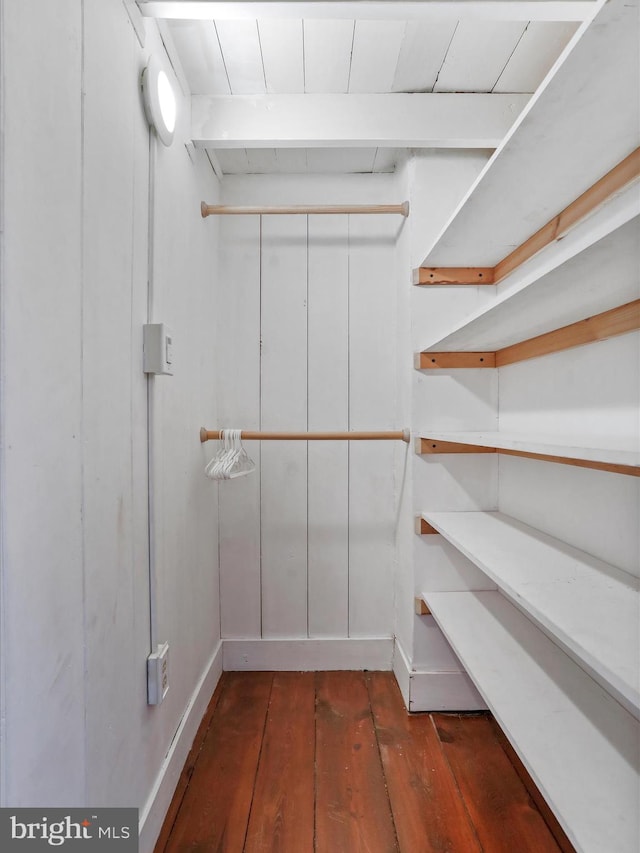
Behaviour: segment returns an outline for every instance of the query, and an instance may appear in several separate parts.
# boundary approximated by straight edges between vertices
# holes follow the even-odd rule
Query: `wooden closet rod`
[[[318,205],[270,206],[245,206],[209,205],[204,202],[201,203],[201,214],[203,218],[212,215],[245,215],[280,214],[400,214],[406,218],[409,214],[409,202],[405,200],[402,204],[392,205]]]
[[[395,431],[325,432],[281,432],[241,431],[241,438],[245,440],[401,440],[408,443],[410,439],[410,433],[409,429]],[[200,431],[200,441],[204,443],[209,440],[218,440],[222,438],[220,430],[208,430],[203,427]]]

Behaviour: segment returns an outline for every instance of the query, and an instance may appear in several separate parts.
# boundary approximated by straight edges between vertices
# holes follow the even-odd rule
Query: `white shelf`
[[[554,330],[632,301],[640,296],[640,282],[637,275],[640,264],[640,223],[634,218],[585,250],[541,277],[532,273],[521,275],[517,283],[501,289],[494,301],[466,319],[449,334],[422,347],[426,351],[493,351]],[[640,191],[635,187],[636,202],[640,205]],[[615,278],[611,276],[612,268],[616,270]],[[564,247],[566,240],[559,245]]]
[[[471,267],[494,266],[572,202],[634,150],[638,146],[639,96],[638,6],[636,0],[610,0],[598,13],[591,24],[579,29],[543,85],[533,97],[427,254],[424,265],[438,267]]]
[[[422,517],[495,582],[507,597],[531,618],[584,669],[636,717],[640,719],[640,582],[633,576],[499,512],[428,512]]]
[[[457,443],[536,454],[606,465],[621,465],[636,468],[640,467],[640,450],[638,438],[620,439],[607,438],[600,440],[595,438],[591,440],[582,436],[553,436],[543,437],[538,434],[481,431],[483,432],[451,431],[446,432],[423,430],[420,435],[439,441]]]
[[[636,720],[499,592],[473,592],[427,593],[423,594],[434,617],[577,850],[581,853],[636,853],[640,847],[640,825],[638,819],[640,729]]]

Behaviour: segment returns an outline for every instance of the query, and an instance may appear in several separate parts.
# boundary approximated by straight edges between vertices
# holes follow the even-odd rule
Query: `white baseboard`
[[[487,706],[468,675],[461,671],[417,671],[412,669],[402,648],[396,639],[396,644],[393,662],[393,670],[407,708],[411,712],[446,711],[472,711],[487,710]]]
[[[393,671],[406,708],[409,709],[410,703],[411,668],[407,657],[400,643],[396,637],[394,650],[393,663]]]
[[[393,638],[311,639],[224,639],[223,667],[225,671],[307,671],[330,670],[391,670],[394,644]]]
[[[189,752],[212,695],[223,671],[223,642],[220,641],[209,661],[189,703],[157,777],[150,795],[145,806],[142,810],[139,823],[139,853],[152,853]]]

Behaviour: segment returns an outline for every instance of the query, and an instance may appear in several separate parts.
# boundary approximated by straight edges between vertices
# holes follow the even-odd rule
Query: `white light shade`
[[[162,143],[166,146],[171,145],[175,131],[177,112],[177,104],[174,90],[166,73],[161,67],[156,58],[152,57],[142,75],[142,84],[145,112],[149,123],[155,130]]]

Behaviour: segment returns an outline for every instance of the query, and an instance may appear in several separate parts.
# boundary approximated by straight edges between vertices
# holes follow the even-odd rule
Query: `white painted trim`
[[[123,0],[124,6],[127,12],[135,32],[139,43],[141,47],[144,47],[146,37],[145,22],[139,8],[134,0]]]
[[[437,711],[470,711],[487,710],[487,706],[469,676],[463,671],[434,671],[414,670],[403,648],[396,638],[393,661],[393,671],[407,709],[410,713]]]
[[[409,709],[412,713],[430,711],[460,711],[467,712],[472,711],[487,710],[487,706],[466,672],[432,672],[421,671],[410,673],[410,698]]]
[[[594,4],[593,0],[477,0],[471,3],[464,0],[387,0],[339,2],[335,0],[251,0],[240,2],[223,2],[219,0],[138,0],[138,4],[144,16],[201,20],[224,19],[291,18],[382,20],[459,20],[582,21],[591,14]]]
[[[157,25],[159,33],[168,57],[183,94],[187,98],[191,96],[190,88],[187,77],[180,59],[179,53],[176,48],[169,25],[164,21],[160,20]]]
[[[410,704],[410,688],[411,670],[409,662],[405,652],[397,638],[396,639],[394,648],[393,665],[393,671],[405,705],[408,711]]]
[[[365,147],[494,148],[500,143],[530,99],[528,94],[479,94],[457,93],[417,94],[393,93],[389,94],[311,94],[236,96],[193,95],[191,101],[192,113],[191,136],[196,147],[214,148]]]
[[[139,853],[152,853],[179,779],[196,734],[223,670],[223,642],[220,640],[190,700],[158,774],[148,799],[141,812],[139,827]]]
[[[210,149],[206,149],[206,154],[214,173],[219,181],[222,182],[224,175],[222,167],[218,158],[214,150]]]
[[[394,644],[393,637],[383,638],[316,639],[224,639],[223,667],[225,671],[311,671],[334,670],[391,670]]]

